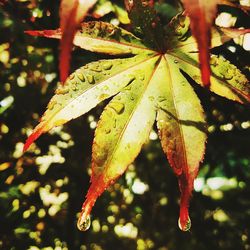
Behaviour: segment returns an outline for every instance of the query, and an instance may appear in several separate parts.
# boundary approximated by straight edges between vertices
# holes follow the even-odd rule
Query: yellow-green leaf
[[[217,94],[232,100],[242,103],[249,102],[250,100],[250,85],[245,75],[241,73],[239,69],[228,61],[220,56],[213,55],[210,60],[211,75],[210,78],[210,90]],[[181,15],[176,16],[170,24],[168,32],[174,34],[168,43],[176,45],[166,52],[174,57],[177,66],[189,75],[198,83],[202,86],[202,83],[199,66],[198,51],[197,45],[194,39],[190,34],[189,29],[189,19]],[[222,30],[214,28],[212,34],[213,34],[212,41],[212,46],[220,46],[224,41],[229,39],[228,33]]]
[[[152,57],[142,55],[131,58],[108,60],[103,60],[87,64],[70,75],[63,86],[59,86],[55,92],[54,96],[49,103],[40,123],[34,130],[26,142],[24,149],[25,150],[29,147],[31,143],[39,137],[43,133],[47,132],[52,128],[64,124],[70,120],[78,117],[93,108],[102,101],[116,94],[117,93],[134,79],[134,75],[132,74],[135,70],[140,68],[140,63],[148,60]]]
[[[199,101],[192,88],[187,82],[176,65],[174,56],[165,55],[160,64],[162,75],[167,76],[167,80],[164,85],[161,86],[161,93],[162,95],[158,102],[159,108],[160,108],[157,114],[157,124],[163,149],[168,158],[168,160],[179,180],[179,184],[181,192],[180,224],[182,230],[186,230],[189,224],[188,209],[189,201],[193,188],[194,179],[198,172],[199,164],[203,157],[205,149],[206,136],[204,132],[205,124],[203,110]]]
[[[73,42],[74,45],[78,46],[83,49],[95,52],[108,54],[115,55],[132,54],[136,54],[145,52],[148,53],[152,53],[152,50],[147,47],[142,41],[131,33],[123,29],[111,24],[103,22],[95,21],[90,22],[82,23],[81,29],[76,32]],[[30,31],[26,31],[26,33],[35,36],[41,36],[49,38],[61,39],[62,33],[60,29],[55,30],[42,30],[40,31],[36,30]]]

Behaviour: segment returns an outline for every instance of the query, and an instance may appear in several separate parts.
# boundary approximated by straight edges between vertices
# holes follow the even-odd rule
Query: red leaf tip
[[[23,153],[27,151],[30,146],[42,133],[42,128],[39,129],[34,131],[27,139],[24,145],[23,149]]]
[[[102,194],[108,185],[108,184],[104,181],[102,176],[100,176],[100,177],[93,181],[90,187],[86,196],[86,199],[82,206],[82,210],[79,218],[77,224],[77,226],[80,231],[84,231],[88,230],[91,224],[90,218],[90,214],[93,207],[95,203],[97,198]]]

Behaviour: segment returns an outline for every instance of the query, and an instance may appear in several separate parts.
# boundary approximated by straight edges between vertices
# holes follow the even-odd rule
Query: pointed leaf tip
[[[86,223],[89,219],[90,221],[90,214],[95,203],[97,199],[104,191],[109,185],[109,183],[107,183],[104,181],[103,176],[99,176],[99,178],[93,181],[92,182],[90,186],[84,202],[82,206],[82,211],[78,220],[78,221],[77,225],[79,230],[84,231],[85,231],[89,228],[86,229]]]
[[[180,229],[183,231],[188,231],[191,227],[191,221],[189,215],[189,206],[191,195],[192,197],[193,184],[194,178],[193,180],[192,176],[185,176],[185,173],[183,173],[179,178],[179,188],[181,193],[180,204],[180,212],[178,224]]]
[[[34,130],[32,134],[28,137],[25,143],[23,148],[23,152],[26,152],[29,148],[32,143],[42,134],[42,128],[41,128]]]
[[[51,38],[60,38],[61,33],[60,29],[56,29],[58,30],[28,30],[24,31],[24,33],[32,36],[39,36]]]

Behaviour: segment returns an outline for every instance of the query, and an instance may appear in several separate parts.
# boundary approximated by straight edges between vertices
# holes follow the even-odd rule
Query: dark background
[[[219,97],[191,83],[199,96],[206,112],[209,131],[205,160],[201,165],[201,169],[191,204],[190,213],[192,224],[190,232],[182,233],[177,226],[179,194],[177,181],[167,162],[158,140],[149,140],[136,160],[121,178],[99,198],[92,212],[92,225],[87,232],[79,232],[76,227],[77,214],[89,186],[89,173],[91,157],[91,146],[95,124],[105,104],[99,105],[96,109],[60,128],[56,129],[40,138],[26,154],[22,155],[22,146],[32,128],[38,123],[39,119],[52,95],[58,81],[58,41],[41,38],[30,37],[24,34],[24,30],[35,29],[50,29],[57,28],[59,24],[58,10],[60,1],[1,1],[0,6],[0,224],[0,249],[83,249],[152,249],[171,250],[250,249],[250,125],[249,106],[244,106]],[[249,53],[231,41],[225,46],[214,51],[223,55],[234,63],[249,76]],[[75,48],[73,52],[72,71],[85,63],[106,57]],[[162,21],[166,23],[176,12],[178,5],[175,1],[161,1],[156,8],[160,13]],[[240,10],[222,6],[219,10],[228,12],[237,17],[236,26],[249,27],[249,17]],[[109,21],[117,17],[115,13],[110,13],[101,19]],[[142,194],[138,194],[138,187],[148,187]],[[229,52],[228,46],[235,46],[236,53]],[[111,1],[120,5],[121,1]],[[108,1],[99,1],[101,5]]]

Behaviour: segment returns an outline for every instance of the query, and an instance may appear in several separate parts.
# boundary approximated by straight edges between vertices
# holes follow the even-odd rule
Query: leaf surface
[[[82,214],[79,222],[80,226],[87,219],[96,200],[99,195],[124,172],[129,164],[133,162],[135,158],[139,153],[143,144],[147,141],[155,119],[156,111],[156,101],[161,92],[159,81],[161,73],[157,68],[159,55],[149,60],[141,63],[141,68],[134,71],[134,81],[126,87],[107,105],[100,118],[95,134],[92,151],[92,168],[91,185],[82,208]]]
[[[93,21],[81,24],[81,29],[77,31],[73,41],[73,44],[87,50],[95,52],[108,54],[115,55],[122,55],[144,53],[152,53],[152,50],[146,47],[140,39],[136,37],[131,33],[123,29],[108,23],[101,22],[97,21]],[[60,29],[55,30],[50,30],[36,31],[38,30],[30,31],[26,31],[26,33],[35,36],[39,36],[58,39],[61,39],[62,33]]]
[[[158,105],[160,108],[157,114],[157,124],[162,146],[164,151],[167,156],[169,162],[178,178],[181,193],[180,222],[180,228],[185,231],[190,228],[190,221],[188,213],[189,201],[193,188],[194,179],[197,175],[200,161],[203,159],[205,148],[206,135],[205,134],[205,121],[202,107],[197,97],[192,88],[187,82],[176,65],[174,57],[167,55],[166,54],[159,67],[162,67],[162,74],[167,76],[167,81],[162,87],[162,95]]]
[[[250,102],[250,88],[249,81],[243,73],[227,60],[220,56],[212,55],[210,62],[211,68],[210,90],[217,94],[227,98],[242,103]],[[179,68],[186,72],[190,76],[198,83],[202,86],[202,81],[199,70],[198,48],[194,38],[190,35],[189,28],[189,20],[182,15],[178,15],[171,23],[169,26],[169,32],[173,34],[172,38],[169,42],[173,44],[173,48],[168,51],[168,53],[175,57],[175,61]],[[244,30],[220,29],[212,28],[212,47],[222,46],[223,42],[248,32],[248,29]]]
[[[62,31],[62,38],[60,44],[60,61],[59,59],[60,77],[61,81],[64,82],[69,74],[69,70],[70,56],[72,44],[76,30],[78,26],[85,16],[90,8],[95,4],[96,0],[61,0],[60,11],[60,27]]]
[[[49,103],[40,123],[34,130],[27,140],[23,150],[27,150],[31,143],[39,137],[43,133],[47,132],[52,128],[63,124],[72,119],[74,119],[94,108],[100,102],[118,93],[120,89],[126,86],[133,79],[131,72],[140,67],[140,63],[149,59],[151,57],[146,57],[144,55],[131,58],[98,61],[88,64],[78,70],[69,76],[64,86],[59,86],[55,92],[55,94]]]

